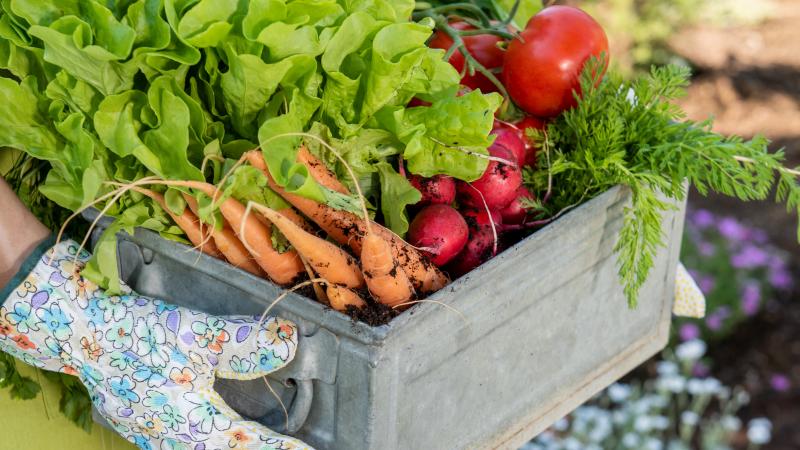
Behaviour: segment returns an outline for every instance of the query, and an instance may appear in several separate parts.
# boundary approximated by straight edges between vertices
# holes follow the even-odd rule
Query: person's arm
[[[17,272],[27,256],[50,234],[49,230],[42,224],[34,216],[17,197],[8,184],[0,176],[0,290],[4,287]]]

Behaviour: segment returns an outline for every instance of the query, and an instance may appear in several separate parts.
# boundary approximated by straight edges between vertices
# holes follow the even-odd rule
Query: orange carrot
[[[364,286],[364,279],[357,262],[353,257],[337,246],[305,231],[293,222],[276,211],[261,205],[251,203],[250,206],[261,213],[278,228],[302,257],[319,275],[330,283],[341,285],[351,288],[356,288]]]
[[[407,275],[392,255],[389,243],[375,233],[368,233],[363,240],[361,256],[361,262],[366,283],[370,292],[377,301],[391,307],[408,302],[414,295],[414,289]]]
[[[271,228],[262,222],[254,216],[246,215],[244,205],[232,198],[228,198],[219,203],[219,209],[225,219],[231,226],[237,237],[244,243],[246,248],[250,246],[255,261],[275,283],[283,285],[291,284],[299,278],[305,270],[296,252],[292,250],[281,253],[272,247]],[[183,181],[165,180],[160,183],[165,185],[187,187],[202,192],[216,201],[219,197],[217,189],[214,185],[197,181]]]
[[[206,239],[206,230],[201,228],[200,222],[196,215],[188,208],[181,214],[174,214],[167,206],[164,197],[159,193],[147,189],[136,187],[131,187],[131,189],[142,194],[147,196],[157,203],[162,209],[168,213],[173,220],[186,235],[194,247],[207,254],[219,258],[223,256],[212,240]]]
[[[350,305],[359,308],[365,307],[366,303],[357,293],[345,287],[329,284],[326,290],[330,305],[334,309],[338,311],[345,312],[348,305]]]
[[[212,225],[206,227],[212,238],[215,245],[229,263],[233,265],[257,276],[264,277],[264,273],[248,251],[235,234],[228,224],[224,224],[222,229],[218,230]],[[183,196],[187,203],[188,209],[198,216],[199,209],[195,198],[183,192]]]
[[[391,307],[406,303],[416,294],[407,274],[392,255],[390,246],[387,241],[374,233],[373,222],[366,220],[365,225],[366,232],[362,242],[361,258],[362,270],[368,289],[375,300]],[[344,187],[329,169],[303,146],[298,149],[298,161],[306,165],[312,175],[322,185],[342,193],[349,194],[348,190]],[[347,169],[354,183],[358,182],[348,164],[335,149],[330,150],[340,159]],[[360,187],[355,185],[361,200],[364,217],[368,217],[366,206]]]
[[[233,265],[257,276],[264,277],[264,272],[230,227],[226,225],[220,230],[216,230],[212,231],[213,238],[218,248],[225,256],[228,262]]]
[[[338,243],[350,246],[354,253],[360,255],[362,251],[362,240],[367,231],[365,221],[357,215],[347,211],[338,210],[310,199],[288,192],[277,184],[271,176],[260,152],[256,150],[247,153],[246,158],[251,165],[261,170],[266,175],[271,188],[319,226]],[[389,230],[376,223],[371,222],[372,230],[390,245],[391,253],[406,273],[417,292],[428,293],[434,292],[445,286],[449,281],[445,275],[416,249]],[[313,172],[311,166],[309,170]]]
[[[318,301],[324,304],[329,305],[329,301],[327,295],[320,282],[316,282],[312,281],[312,286]],[[314,280],[318,278],[316,274],[308,263],[301,257],[307,274],[308,274],[310,280]]]
[[[332,171],[303,145],[298,149],[297,156],[297,161],[301,163],[307,167],[311,175],[319,184],[339,193],[349,194],[348,190],[338,179]]]
[[[280,213],[280,214],[293,222],[304,230],[310,233],[314,234],[315,230],[313,226],[301,215],[292,207],[282,209],[276,211]]]

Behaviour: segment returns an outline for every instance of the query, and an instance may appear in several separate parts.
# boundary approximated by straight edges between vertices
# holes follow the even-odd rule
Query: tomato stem
[[[516,38],[517,34],[493,28],[487,28],[489,29],[466,30],[458,31],[459,35],[463,37],[469,36],[484,35],[493,35],[501,37],[507,39],[512,39]]]
[[[478,72],[482,74],[494,84],[503,97],[508,98],[507,90],[494,74],[474,58],[468,50],[460,34],[460,31],[450,26],[446,17],[432,13],[436,8],[424,12],[425,16],[433,19],[437,29],[446,33],[453,41],[451,48],[455,47],[464,57],[466,65],[469,69],[470,73]],[[449,6],[454,6],[459,4],[454,4]]]
[[[521,0],[515,0],[515,1],[508,13],[508,16],[502,22],[503,26],[508,26],[513,20],[516,15],[517,12],[521,2]]]

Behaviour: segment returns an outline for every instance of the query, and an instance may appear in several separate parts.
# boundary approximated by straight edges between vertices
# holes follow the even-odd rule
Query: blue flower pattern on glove
[[[213,388],[215,377],[253,379],[280,368],[293,359],[297,344],[297,329],[291,322],[270,317],[260,325],[251,317],[215,317],[138,295],[125,286],[121,295],[110,296],[79,274],[90,255],[71,240],[57,245],[40,258],[38,265],[0,307],[0,348],[31,365],[77,376],[88,389],[94,406],[117,432],[142,449],[171,450],[206,450],[240,448],[259,450],[291,450],[309,448],[298,440],[275,433],[255,422],[247,421],[226,405]]]

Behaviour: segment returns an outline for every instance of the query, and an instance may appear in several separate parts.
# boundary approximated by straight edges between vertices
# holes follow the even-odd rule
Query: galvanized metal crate
[[[294,293],[273,308],[274,313],[298,323],[301,337],[296,360],[270,378],[289,411],[289,421],[261,380],[249,382],[218,380],[215,387],[239,413],[297,437],[320,449],[407,449],[516,448],[664,347],[667,341],[674,287],[674,276],[679,254],[685,204],[663,216],[663,230],[667,244],[659,252],[636,309],[628,309],[618,278],[613,248],[621,226],[623,209],[630,198],[629,190],[617,187],[582,205],[430,297],[457,309],[464,317],[436,303],[421,303],[382,327],[370,327]],[[259,314],[280,294],[280,288],[220,261],[161,238],[154,233],[138,229],[134,236],[120,235],[120,274],[136,291],[214,314]]]

